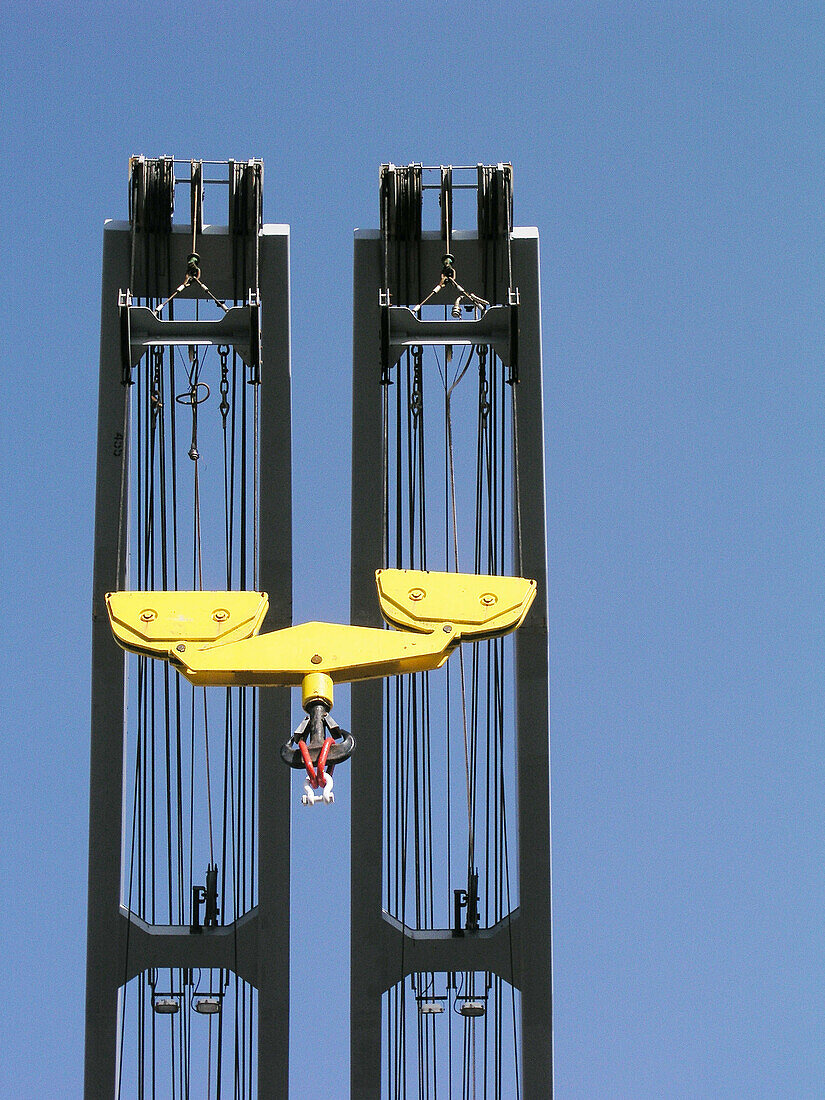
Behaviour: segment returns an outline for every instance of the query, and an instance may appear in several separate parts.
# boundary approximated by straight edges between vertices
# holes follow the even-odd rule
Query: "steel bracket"
[[[250,291],[246,305],[231,307],[218,319],[200,320],[189,319],[169,320],[160,319],[150,307],[133,305],[131,292],[127,290],[119,292],[118,301],[122,378],[124,384],[130,384],[132,370],[151,346],[183,346],[228,345],[233,347],[253,372],[255,381],[259,381],[261,358],[261,316],[260,301],[257,291]]]
[[[408,306],[390,306],[388,292],[380,291],[381,327],[381,365],[383,382],[389,382],[389,372],[406,349],[423,346],[490,346],[508,367],[510,372],[508,381],[517,381],[518,343],[518,290],[509,291],[509,302],[505,305],[491,306],[475,319],[421,318]]]

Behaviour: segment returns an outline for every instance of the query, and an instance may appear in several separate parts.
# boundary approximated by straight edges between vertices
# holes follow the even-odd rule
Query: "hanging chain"
[[[156,422],[162,406],[161,391],[161,375],[163,360],[163,348],[159,346],[155,346],[152,353],[153,369],[150,390],[150,408],[152,417],[153,427]]]
[[[220,359],[221,370],[220,391],[221,399],[219,409],[222,418],[224,430],[226,429],[227,418],[230,408],[228,397],[229,388],[228,373],[228,358],[230,349],[228,345],[221,345],[217,348]]]
[[[409,406],[414,422],[418,421],[421,415],[423,408],[422,360],[422,349],[419,345],[418,347],[413,348],[413,383],[410,398]]]
[[[487,377],[486,364],[488,350],[486,345],[479,345],[476,350],[479,362],[479,412],[483,426],[485,426],[489,418],[491,406],[489,398],[489,382]]]

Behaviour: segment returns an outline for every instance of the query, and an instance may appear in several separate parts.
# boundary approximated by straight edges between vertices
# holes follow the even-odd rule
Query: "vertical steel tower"
[[[104,607],[105,593],[118,589],[259,587],[270,592],[269,627],[291,624],[291,544],[289,234],[286,225],[262,225],[262,162],[210,162],[134,157],[130,163],[130,221],[107,223],[104,231],[93,616],[93,662],[85,1095],[91,1097],[205,1094],[205,1082],[232,1081],[235,1096],[288,1096],[289,854],[289,774],[278,761],[273,729],[289,728],[289,689],[188,689],[142,657],[127,657],[114,642]],[[204,225],[213,196],[220,197],[222,227]],[[175,197],[188,192],[188,216],[174,224]]]
[[[547,577],[538,231],[513,228],[510,165],[463,169],[384,166],[381,171],[381,230],[355,233],[351,622],[367,626],[378,623],[372,577],[378,567],[471,569],[477,573],[515,573],[538,581],[538,598],[526,622],[512,639],[479,644],[458,677],[445,671],[352,686],[352,724],[360,743],[352,762],[352,878],[351,1093],[353,1100],[434,1094],[460,1083],[469,1096],[483,1080],[486,1095],[544,1100],[552,1094],[552,1029]],[[422,231],[422,212],[430,190],[440,198],[440,230]],[[478,226],[471,232],[452,228],[467,198],[475,199]]]

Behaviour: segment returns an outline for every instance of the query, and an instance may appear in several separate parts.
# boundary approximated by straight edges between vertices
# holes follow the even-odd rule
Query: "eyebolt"
[[[180,644],[176,646],[176,651],[180,653],[184,653],[186,648],[185,644]]]
[[[424,598],[426,594],[424,590],[420,588],[412,588],[409,593],[409,599],[413,601],[419,601]]]
[[[140,619],[144,622],[151,622],[157,618],[157,613],[155,610],[147,608],[141,612]]]
[[[445,624],[443,627],[443,632],[447,633],[451,633],[453,628],[450,624]]]
[[[311,662],[315,665],[319,665],[322,661],[322,655],[316,654],[311,657]]]
[[[491,606],[497,603],[497,596],[492,593],[486,593],[480,596],[480,601],[482,605],[487,606]]]
[[[229,618],[229,612],[225,609],[219,608],[214,611],[212,615],[212,619],[217,622],[223,622]]]

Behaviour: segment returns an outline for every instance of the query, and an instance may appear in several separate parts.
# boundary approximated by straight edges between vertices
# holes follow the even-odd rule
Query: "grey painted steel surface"
[[[290,688],[259,689],[258,760],[258,983],[258,1093],[260,1100],[285,1100],[288,1095],[289,1037],[290,850],[291,771],[282,764],[278,748],[292,731]],[[289,232],[287,226],[265,227],[260,240],[260,290],[262,307],[263,349],[260,444],[260,529],[259,574],[261,588],[269,593],[270,606],[263,630],[274,630],[292,625],[292,534]]]
[[[120,513],[121,482],[124,475],[121,455],[127,453],[127,405],[121,380],[117,294],[129,275],[130,245],[128,228],[117,231],[108,226],[104,235],[102,286],[94,573],[92,617],[92,678],[88,916],[86,1004],[85,1094],[88,1100],[113,1096],[117,1058],[117,1023],[118,991],[124,974],[124,949],[120,916],[123,752],[124,748],[124,654],[113,644],[104,602],[105,592],[125,587],[125,548],[128,543],[128,515]]]
[[[517,762],[520,907],[494,928],[454,939],[447,930],[422,932],[403,927],[382,910],[383,754],[383,693],[380,681],[352,685],[352,726],[360,741],[352,760],[351,1033],[351,1100],[373,1100],[380,1095],[382,993],[403,976],[416,971],[489,970],[515,982],[521,993],[521,1093],[524,1100],[548,1100],[553,1091],[552,1018],[548,605],[538,235],[535,229],[515,229],[512,242],[513,281],[520,293],[519,324],[518,443],[523,575],[538,581],[539,596],[525,623],[516,634]],[[361,231],[356,234],[354,260],[353,401],[354,440],[352,466],[351,622],[360,625],[380,625],[373,574],[382,564],[382,436],[379,339],[382,250],[378,232]],[[473,285],[479,276],[476,235],[455,232],[452,249],[464,285]],[[428,271],[438,271],[444,246],[439,234],[425,233],[421,245],[422,266]],[[509,930],[513,937],[513,966],[510,970]]]
[[[121,509],[121,495],[128,503],[128,468],[124,471],[121,455],[128,454],[128,414],[121,374],[117,297],[130,280],[130,233],[128,224],[109,222],[104,233],[93,602],[89,876],[86,1008],[85,1093],[87,1100],[109,1100],[115,1093],[118,1047],[118,999],[123,983],[149,966],[226,967],[258,988],[258,1096],[283,1100],[288,1096],[289,966],[290,774],[277,757],[278,734],[291,730],[289,689],[260,690],[259,696],[258,751],[258,905],[235,923],[190,934],[188,927],[150,926],[121,907],[122,794],[124,737],[125,656],[112,637],[104,602],[105,592],[127,588],[128,508]],[[265,630],[289,626],[292,618],[289,231],[287,226],[269,225],[259,237],[259,283],[265,327],[260,430],[260,586],[271,595]],[[200,240],[200,254],[210,273],[210,289],[221,298],[233,298],[233,246],[227,231],[210,227]],[[172,270],[183,270],[192,236],[183,226],[172,235]],[[140,278],[132,293],[141,296]]]

